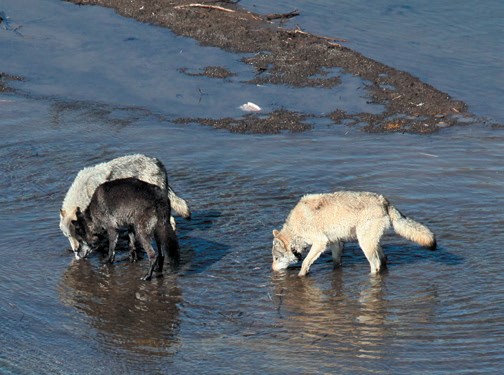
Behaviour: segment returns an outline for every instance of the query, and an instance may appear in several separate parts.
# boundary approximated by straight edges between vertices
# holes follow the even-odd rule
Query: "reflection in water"
[[[311,276],[303,278],[284,275],[277,277],[274,281],[279,314],[287,328],[297,330],[300,343],[308,349],[316,347],[320,350],[327,350],[326,343],[331,342],[337,342],[339,351],[345,352],[357,349],[359,355],[375,358],[383,358],[383,342],[387,337],[387,327],[384,323],[387,318],[387,311],[383,296],[383,275],[378,275],[370,278],[368,285],[363,286],[358,296],[350,294],[344,284],[343,273],[335,270],[329,290],[323,290]]]
[[[389,296],[387,286],[389,281],[387,272],[376,275],[370,275],[357,281],[348,277],[342,270],[336,270],[325,275],[330,281],[320,281],[313,277],[299,277],[294,273],[287,272],[275,274],[273,280],[275,297],[272,299],[277,306],[279,320],[290,336],[295,337],[290,343],[299,350],[316,351],[320,354],[330,355],[332,359],[328,359],[328,367],[336,358],[347,359],[350,354],[362,360],[360,371],[373,362],[375,371],[377,360],[391,359],[391,349],[402,332],[408,331],[413,321],[431,321],[434,314],[433,307],[437,305],[435,290],[423,290],[415,295],[407,296],[402,300],[394,300],[394,292]]]
[[[387,328],[386,322],[388,315],[387,308],[387,304],[384,298],[384,292],[383,287],[385,274],[371,275],[369,279],[369,284],[364,286],[360,291],[358,300],[359,306],[357,313],[356,320],[358,322],[359,340],[359,346],[360,356],[371,358],[382,358],[387,345],[382,345],[385,337],[390,336],[390,329]]]
[[[126,358],[137,355],[164,355],[172,353],[176,345],[180,321],[178,304],[181,300],[181,292],[177,284],[177,276],[169,273],[151,282],[145,282],[141,280],[141,268],[134,264],[122,264],[95,266],[89,261],[73,261],[64,274],[59,285],[59,297],[63,304],[75,308],[76,314],[83,313],[91,326],[97,331],[97,339],[105,348],[117,354],[117,349],[121,348],[127,351]]]

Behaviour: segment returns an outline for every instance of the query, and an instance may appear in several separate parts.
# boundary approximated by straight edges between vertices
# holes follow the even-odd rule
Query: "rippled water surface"
[[[267,373],[498,373],[504,364],[504,285],[502,251],[504,220],[504,134],[502,130],[480,126],[445,129],[434,135],[370,135],[355,128],[318,125],[311,132],[268,136],[240,135],[200,127],[173,125],[169,115],[194,109],[213,111],[207,102],[182,104],[165,110],[144,98],[140,107],[124,92],[109,85],[110,93],[99,90],[96,101],[88,97],[92,86],[66,86],[67,73],[44,75],[44,70],[20,60],[21,73],[34,69],[20,94],[0,95],[0,204],[2,235],[0,239],[0,372],[8,374]],[[68,242],[58,229],[58,212],[64,195],[80,168],[136,151],[161,158],[168,170],[171,186],[191,205],[193,221],[177,220],[182,259],[179,268],[167,267],[164,278],[141,282],[147,262],[129,263],[123,251],[114,265],[102,265],[100,254],[79,262],[67,251]],[[431,253],[393,234],[385,237],[382,244],[390,262],[386,273],[370,276],[369,266],[357,244],[346,244],[342,267],[334,270],[329,253],[319,258],[308,277],[299,279],[296,267],[275,275],[270,269],[272,229],[279,227],[302,194],[348,189],[374,191],[386,195],[400,210],[432,228],[438,238],[439,249]],[[125,21],[98,7],[92,11],[121,25]],[[29,47],[0,32],[0,36],[20,49]],[[208,87],[225,92],[216,82],[203,80]],[[157,82],[177,100],[176,90]],[[47,81],[47,88],[36,87],[37,77]],[[177,77],[181,82],[198,86],[191,78]],[[208,58],[230,60],[217,51]],[[40,29],[37,37],[52,39]],[[134,94],[143,99],[142,88]]]

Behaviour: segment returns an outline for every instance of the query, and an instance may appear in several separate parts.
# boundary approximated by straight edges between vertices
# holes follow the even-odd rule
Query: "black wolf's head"
[[[86,257],[90,252],[91,254],[92,249],[89,243],[92,237],[92,233],[89,233],[88,224],[84,215],[81,211],[79,207],[77,207],[76,214],[76,220],[72,220],[69,226],[70,235],[77,240],[79,245],[77,249],[73,249],[76,258],[79,259]]]

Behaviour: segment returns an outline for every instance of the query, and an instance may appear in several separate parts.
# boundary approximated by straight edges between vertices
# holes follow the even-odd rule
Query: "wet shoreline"
[[[243,58],[242,62],[253,66],[256,72],[255,78],[247,82],[251,84],[277,84],[303,88],[307,87],[330,88],[340,84],[339,77],[327,73],[333,69],[340,69],[344,73],[360,77],[366,84],[366,95],[370,103],[376,103],[385,106],[382,113],[346,113],[335,105],[334,111],[323,116],[335,124],[359,125],[367,132],[394,132],[431,133],[445,127],[482,122],[470,113],[466,105],[409,74],[380,63],[344,46],[340,40],[310,34],[299,28],[293,29],[284,28],[278,20],[295,15],[289,12],[275,15],[263,15],[251,12],[230,1],[196,3],[180,0],[167,3],[163,1],[153,1],[146,4],[138,0],[129,1],[119,0],[69,0],[78,5],[98,5],[115,9],[119,14],[144,22],[168,28],[178,35],[194,38],[203,45],[216,47],[233,52],[255,54],[251,57]],[[204,118],[177,118],[178,123],[195,123],[237,132],[252,133],[276,133],[285,129],[295,132],[311,128],[300,121],[295,109],[286,108],[281,111],[281,119],[276,110],[266,116],[246,115],[237,119],[223,118],[217,121]],[[234,74],[221,67],[207,67],[202,75],[219,78]],[[304,118],[313,118],[318,116],[304,113]]]
[[[80,5],[98,5],[115,9],[120,14],[143,22],[168,28],[176,34],[192,38],[205,46],[211,46],[235,53],[245,53],[249,55],[240,59],[241,63],[252,66],[255,72],[254,77],[242,83],[254,85],[281,85],[294,88],[305,88],[312,87],[327,91],[327,95],[331,95],[330,89],[341,85],[341,78],[344,74],[362,79],[364,90],[359,95],[363,94],[368,103],[381,105],[384,109],[378,113],[362,112],[350,113],[339,107],[335,97],[334,109],[323,114],[300,112],[295,108],[274,108],[268,113],[250,113],[239,117],[214,119],[198,117],[180,117],[173,120],[180,124],[197,124],[242,133],[273,134],[284,131],[298,132],[312,129],[311,123],[321,120],[334,125],[356,126],[364,131],[386,133],[400,132],[427,134],[449,126],[479,124],[486,121],[471,114],[464,102],[452,99],[449,95],[405,72],[400,71],[366,57],[342,45],[343,41],[306,33],[299,28],[293,29],[282,27],[280,22],[269,15],[262,15],[250,12],[230,2],[209,2],[200,7],[186,1],[155,1],[144,4],[138,0],[129,1],[117,0],[68,1]],[[208,66],[198,73],[192,73],[183,67],[180,72],[187,75],[198,75],[220,80],[235,76],[235,72],[219,66]],[[8,81],[4,80],[4,89],[8,88]]]

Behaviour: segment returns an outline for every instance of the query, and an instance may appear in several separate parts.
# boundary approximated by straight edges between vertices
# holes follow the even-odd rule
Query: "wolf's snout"
[[[272,266],[273,271],[280,271],[285,269],[289,266],[289,262],[283,259],[281,260],[273,261]]]
[[[79,243],[78,247],[74,252],[75,257],[77,260],[82,259],[86,257],[90,254],[92,250],[86,242],[82,243]]]

